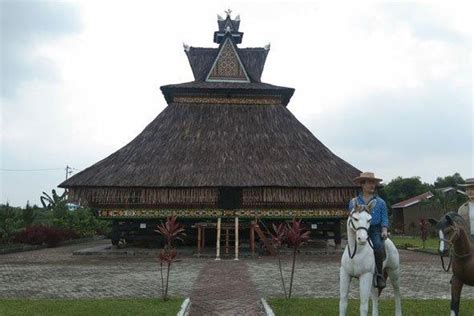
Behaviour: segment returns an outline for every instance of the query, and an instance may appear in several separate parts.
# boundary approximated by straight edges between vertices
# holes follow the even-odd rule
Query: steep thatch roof
[[[335,155],[325,146],[282,105],[194,104],[179,104],[171,103],[130,143],[108,157],[61,183],[60,187],[90,186],[95,187],[156,187],[255,186],[319,187],[354,187],[352,180],[360,171]]]
[[[116,152],[60,184],[63,188],[72,188],[71,194],[97,204],[104,203],[147,205],[183,203],[188,206],[190,202],[216,206],[218,187],[248,188],[242,194],[243,205],[256,205],[331,206],[345,204],[354,187],[353,178],[359,175],[360,171],[335,155],[317,139],[289,111],[286,107],[295,89],[262,83],[261,78],[269,48],[239,48],[243,33],[238,31],[240,20],[231,20],[228,14],[224,24],[219,22],[219,31],[215,32],[215,42],[219,44],[219,48],[197,48],[184,46],[195,78],[193,82],[162,86],[162,90],[168,105],[134,140]]]

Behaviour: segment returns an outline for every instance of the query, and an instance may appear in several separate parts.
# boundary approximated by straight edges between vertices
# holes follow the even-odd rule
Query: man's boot
[[[384,248],[381,248],[374,251],[376,268],[376,280],[377,288],[382,289],[386,287],[386,281],[383,274],[383,268],[384,252]]]

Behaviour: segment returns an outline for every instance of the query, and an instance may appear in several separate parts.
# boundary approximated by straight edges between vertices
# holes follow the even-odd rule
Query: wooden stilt
[[[216,245],[216,259],[214,260],[220,260],[220,244],[221,226],[221,220],[220,216],[217,220],[217,228]]]
[[[235,259],[233,260],[239,260],[238,256],[239,254],[239,221],[238,217],[235,217]]]
[[[199,256],[201,253],[201,228],[199,225],[197,228],[197,250]]]
[[[230,229],[226,228],[226,235],[225,239],[226,237],[225,244],[225,253],[228,254],[229,252],[229,230]]]
[[[206,228],[204,226],[202,229],[202,243],[201,248],[204,249],[205,247],[205,232]]]
[[[251,255],[254,256],[255,254],[255,221],[251,221],[250,230],[250,243]]]
[[[335,248],[337,250],[341,249],[341,239],[342,241],[341,232],[341,225],[340,220],[335,220],[334,232],[334,236]]]

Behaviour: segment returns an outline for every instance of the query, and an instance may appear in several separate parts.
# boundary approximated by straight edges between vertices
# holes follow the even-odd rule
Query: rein
[[[354,241],[354,250],[352,254],[351,253],[349,242],[348,242],[347,246],[348,248],[348,252],[350,259],[353,259],[357,251],[357,241]],[[368,229],[365,227],[360,227],[356,228],[351,218],[349,221],[349,224],[356,232],[360,230],[364,230],[368,233],[366,234],[369,235]],[[368,243],[371,248],[374,249],[373,245],[370,239],[370,237],[368,237]]]
[[[460,259],[465,258],[471,255],[470,251],[468,251],[468,253],[461,255],[456,253],[454,249],[454,241],[458,239],[460,231],[460,228],[456,225],[451,231],[455,232],[450,236],[452,237],[448,238],[440,238],[440,240],[445,242],[450,246],[449,251],[450,251],[448,267],[446,269],[444,259],[445,257],[440,254],[440,258],[442,263],[442,267],[445,272],[449,272],[450,267],[452,262],[453,256]]]
[[[446,269],[444,259],[445,257],[440,254],[440,258],[442,263],[442,267],[445,272],[449,272],[450,266],[451,268],[452,260],[452,253],[450,253],[448,266]]]

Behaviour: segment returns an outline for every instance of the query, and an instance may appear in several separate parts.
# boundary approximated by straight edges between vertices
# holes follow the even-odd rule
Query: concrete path
[[[77,250],[108,245],[111,241],[104,240],[82,244],[17,253],[0,255],[0,298],[138,298],[143,297],[156,298],[161,296],[159,266],[154,256],[130,256],[120,257],[114,256],[72,255]],[[261,297],[283,296],[277,260],[273,258],[263,257],[255,259],[227,260],[215,261],[211,258],[198,258],[190,256],[178,255],[179,261],[172,266],[169,288],[171,296],[188,297],[192,295],[203,302],[204,296],[199,296],[199,289],[209,295],[216,291],[215,303],[219,300],[234,302],[236,297],[243,296],[246,303],[240,305],[251,306]],[[424,299],[429,298],[449,298],[450,294],[449,282],[451,275],[442,271],[440,259],[433,255],[400,250],[401,266],[401,291],[404,298]],[[340,254],[325,255],[300,255],[297,260],[293,292],[294,297],[338,297]],[[283,256],[283,266],[286,278],[290,276],[291,256]],[[474,287],[464,286],[462,293],[463,299],[474,299]],[[358,281],[354,280],[351,286],[350,297],[358,297]],[[391,298],[393,294],[390,285],[382,294],[384,298]]]
[[[260,297],[257,292],[255,284],[252,281],[249,274],[247,264],[243,261],[230,260],[210,261],[201,269],[191,294],[191,305],[190,316],[205,315],[264,315],[263,308],[260,302]]]

